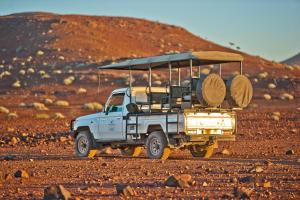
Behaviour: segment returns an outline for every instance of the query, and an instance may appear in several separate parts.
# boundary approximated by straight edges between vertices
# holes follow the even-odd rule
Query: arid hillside
[[[300,53],[296,54],[298,55],[292,56],[292,57],[287,59],[282,62],[283,63],[291,65],[300,65]]]

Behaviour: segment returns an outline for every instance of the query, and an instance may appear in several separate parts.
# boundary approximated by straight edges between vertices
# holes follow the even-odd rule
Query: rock
[[[8,114],[9,113],[9,109],[5,108],[7,107],[1,106],[0,107],[0,113],[3,113]]]
[[[267,94],[264,94],[263,96],[265,100],[271,100],[272,99],[271,95]]]
[[[116,190],[118,195],[131,196],[135,196],[136,194],[136,193],[133,188],[129,187],[131,186],[121,184],[117,184],[116,186]]]
[[[83,94],[87,93],[87,90],[84,88],[80,88],[77,90],[77,94]]]
[[[295,154],[294,150],[288,150],[287,152],[286,150],[286,155],[294,155]]]
[[[255,178],[251,176],[247,176],[239,178],[239,182],[244,183],[248,183],[256,181],[255,180]]]
[[[165,185],[171,187],[178,187],[182,188],[189,187],[190,185],[191,177],[192,179],[191,175],[187,174],[180,174],[182,175],[174,176],[169,176],[167,180],[165,181]]]
[[[284,93],[280,95],[280,98],[283,100],[293,100],[294,98],[294,96],[288,93]]]
[[[262,79],[267,77],[268,76],[268,72],[263,72],[258,74],[258,78]]]
[[[29,178],[29,174],[24,170],[17,170],[14,175],[16,178],[24,178],[28,179]]]
[[[43,199],[46,200],[67,200],[71,198],[71,193],[61,185],[56,185],[58,186],[50,186],[45,188],[44,191],[44,195]]]
[[[226,155],[230,155],[231,154],[229,150],[225,149],[224,148],[221,152],[221,154]]]
[[[36,55],[40,56],[44,55],[44,52],[42,50],[38,50],[36,54]]]
[[[276,112],[272,112],[272,115],[279,116],[281,115],[281,113],[277,111]]]
[[[258,166],[256,166],[252,168],[249,170],[249,172],[254,173],[260,173],[264,171],[262,167]]]
[[[268,188],[272,187],[271,186],[271,185],[270,181],[266,181],[263,183],[263,187]]]
[[[273,83],[269,83],[268,86],[269,89],[272,89],[276,88],[276,85]]]
[[[12,85],[12,87],[16,88],[20,88],[21,86],[21,84],[19,80],[15,81]]]
[[[67,138],[62,136],[62,137],[59,138],[60,142],[64,143],[65,142],[69,139]]]
[[[248,189],[244,187],[238,188],[240,187],[235,187],[233,191],[234,196],[240,199],[250,199],[251,194],[253,191],[252,189]]]
[[[32,68],[28,68],[27,70],[27,74],[34,74],[35,70]]]
[[[202,186],[205,187],[207,187],[209,185],[205,182],[203,182]]]
[[[27,72],[23,69],[22,68],[19,72],[20,75],[25,75],[26,73]]]
[[[16,137],[12,137],[10,143],[13,147],[14,146],[18,143],[18,141]]]
[[[276,115],[272,115],[271,118],[276,121],[279,121],[280,119],[280,117]]]
[[[4,176],[4,180],[7,181],[14,179],[13,178],[11,174],[7,174]]]
[[[61,60],[65,60],[64,56],[59,56],[58,59]]]

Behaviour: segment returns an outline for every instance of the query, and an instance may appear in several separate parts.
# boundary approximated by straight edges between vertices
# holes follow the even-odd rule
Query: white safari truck
[[[207,52],[192,52],[134,59],[99,67],[100,70],[128,70],[129,80],[129,87],[114,90],[108,98],[103,110],[94,114],[79,117],[71,121],[71,133],[75,140],[75,152],[79,157],[93,156],[97,150],[108,146],[112,148],[119,148],[124,155],[138,156],[144,147],[150,159],[167,159],[172,149],[188,149],[194,157],[200,157],[207,158],[211,156],[219,141],[235,141],[237,130],[236,108],[240,109],[248,105],[252,96],[252,86],[248,79],[242,75],[242,56],[238,54],[212,51]],[[225,80],[221,79],[221,63],[237,62],[241,73],[233,78]],[[168,69],[169,79],[164,87],[152,87],[152,70],[164,69]],[[148,86],[132,87],[132,70],[148,72]],[[200,74],[200,65],[219,65],[219,74],[213,74],[206,75]],[[182,75],[189,78],[182,84],[180,79]],[[226,100],[227,108],[222,106]]]

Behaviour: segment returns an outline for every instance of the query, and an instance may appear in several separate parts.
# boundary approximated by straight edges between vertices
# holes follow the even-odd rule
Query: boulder
[[[136,195],[136,191],[135,193],[134,189],[127,185],[121,184],[117,184],[116,186],[116,190],[118,195],[123,195],[127,197],[128,196],[132,196]]]
[[[191,180],[192,179],[191,175],[187,174],[182,174],[180,175],[174,176],[174,175],[167,177],[169,178],[165,181],[165,185],[171,187],[176,187],[185,188],[190,186]]]
[[[56,185],[58,186],[50,186],[44,189],[44,195],[43,199],[46,200],[67,200],[71,198],[71,193],[61,185]]]

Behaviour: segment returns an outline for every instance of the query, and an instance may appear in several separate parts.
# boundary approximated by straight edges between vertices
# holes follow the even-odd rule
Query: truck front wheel
[[[161,159],[163,158],[165,159],[170,155],[163,155],[167,153],[169,154],[169,151],[166,151],[167,147],[167,140],[165,136],[162,132],[158,131],[154,131],[156,132],[152,132],[147,139],[146,143],[147,153],[148,157],[152,159]]]
[[[80,131],[76,138],[75,143],[75,151],[77,156],[82,157],[87,157],[89,154],[90,150],[94,149],[93,148],[93,140],[89,132],[85,131],[82,131],[81,133]]]

